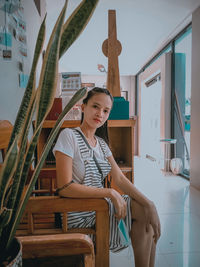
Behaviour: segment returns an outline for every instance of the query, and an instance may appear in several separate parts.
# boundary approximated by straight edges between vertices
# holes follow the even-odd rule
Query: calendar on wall
[[[81,88],[81,73],[79,72],[64,72],[62,73],[61,74],[61,90],[62,92],[71,91],[77,90]]]

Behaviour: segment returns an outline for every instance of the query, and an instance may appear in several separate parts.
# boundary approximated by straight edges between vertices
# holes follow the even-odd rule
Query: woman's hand
[[[150,202],[148,206],[149,207],[145,207],[145,210],[147,222],[146,230],[149,231],[150,223],[152,227],[154,232],[154,240],[156,244],[158,240],[160,237],[161,233],[161,229],[160,220],[155,206],[153,202]]]
[[[126,216],[127,212],[127,207],[126,202],[122,197],[116,190],[112,189],[110,189],[110,198],[113,203],[113,204],[115,208],[116,214],[115,216],[119,219],[124,218]]]

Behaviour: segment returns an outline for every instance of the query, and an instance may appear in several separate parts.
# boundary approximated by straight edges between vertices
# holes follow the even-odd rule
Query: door
[[[159,58],[142,73],[139,78],[139,119],[138,123],[139,129],[138,128],[139,146],[139,154],[141,157],[145,157],[158,162],[163,159],[165,154],[164,147],[160,140],[170,138],[171,134],[170,129],[170,120],[171,116],[170,112],[171,94],[171,53],[166,53]]]
[[[142,83],[141,90],[141,147],[141,155],[150,158],[154,160],[161,158],[160,151],[160,119],[161,97],[162,88],[161,79],[161,74],[160,72],[153,77],[154,78],[149,78]]]

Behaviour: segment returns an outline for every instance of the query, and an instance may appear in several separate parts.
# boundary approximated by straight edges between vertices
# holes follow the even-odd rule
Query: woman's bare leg
[[[131,209],[132,207],[132,219],[134,219],[134,221],[132,225],[131,233],[131,237],[134,254],[135,260],[135,266],[138,267],[153,267],[155,262],[155,244],[153,238],[153,229],[150,225],[149,230],[147,233],[146,226],[146,218],[144,210],[144,208],[139,204],[136,201],[132,200]]]
[[[156,245],[154,241],[153,240],[152,244],[150,258],[150,262],[149,267],[154,267],[155,263],[155,259],[156,249]]]

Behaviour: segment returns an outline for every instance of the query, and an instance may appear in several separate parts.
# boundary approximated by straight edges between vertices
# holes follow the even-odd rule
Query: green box
[[[129,101],[127,101],[123,98],[125,97],[114,97],[113,107],[109,116],[109,120],[124,120],[129,119]]]

